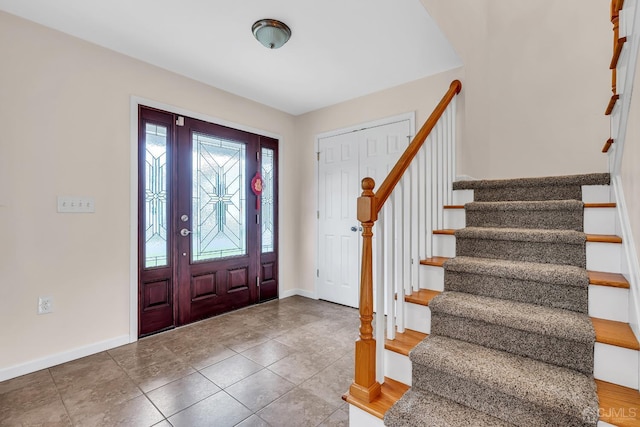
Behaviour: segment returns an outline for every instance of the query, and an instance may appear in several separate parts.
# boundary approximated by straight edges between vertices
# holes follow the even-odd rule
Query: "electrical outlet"
[[[44,314],[51,313],[53,310],[53,298],[51,297],[39,297],[38,300],[38,314]]]

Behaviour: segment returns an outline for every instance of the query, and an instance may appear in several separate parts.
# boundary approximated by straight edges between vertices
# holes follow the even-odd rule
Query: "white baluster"
[[[386,294],[387,338],[391,340],[395,339],[396,325],[395,294],[394,277],[394,262],[395,253],[394,234],[393,232],[395,219],[393,215],[394,194],[392,194],[383,209],[385,221],[384,222],[384,270]]]
[[[410,230],[411,250],[411,284],[413,292],[419,290],[418,270],[420,260],[418,252],[419,248],[418,243],[419,239],[418,234],[419,229],[418,222],[418,164],[417,159],[414,159],[410,167],[411,188],[410,213],[410,218],[411,226]]]
[[[403,185],[403,214],[402,216],[403,242],[402,246],[403,250],[402,263],[403,261],[402,284],[404,285],[405,293],[409,295],[412,293],[411,280],[411,177],[409,172],[402,177]]]
[[[418,181],[418,203],[417,207],[418,225],[418,259],[421,260],[427,258],[427,222],[426,193],[426,164],[425,160],[426,146],[426,141],[417,155]],[[420,268],[418,263],[418,287],[422,286],[425,282],[423,279],[424,273],[424,269]]]
[[[452,118],[452,134],[451,138],[452,154],[452,184],[455,180],[457,175],[457,153],[456,149],[457,141],[456,117],[457,111],[456,103],[457,97],[454,97],[450,105],[451,112]],[[453,203],[453,189],[451,189],[451,203]]]
[[[426,190],[425,203],[426,229],[427,257],[433,257],[433,236],[432,232],[434,228],[434,220],[432,207],[433,193],[433,160],[434,156],[433,141],[433,137],[430,135],[425,142],[425,182]]]
[[[374,294],[376,298],[375,303],[375,308],[376,314],[375,321],[376,358],[379,362],[384,360],[385,328],[385,308],[384,299],[385,295],[384,282],[384,260],[385,256],[384,247],[384,224],[387,220],[384,216],[384,212],[380,212],[378,219],[374,227],[374,235],[376,239],[375,245],[373,278]],[[384,382],[384,363],[376,363],[376,380],[381,383]]]
[[[396,300],[396,316],[397,332],[403,333],[405,325],[404,302],[405,290],[402,279],[403,270],[402,266],[403,244],[402,211],[403,203],[403,183],[401,179],[393,193],[394,197],[394,211],[393,215],[394,219],[394,237],[395,241],[394,258],[394,283],[397,297]]]

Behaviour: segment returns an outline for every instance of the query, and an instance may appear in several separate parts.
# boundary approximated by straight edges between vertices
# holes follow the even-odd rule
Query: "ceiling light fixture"
[[[272,19],[261,19],[254,23],[252,27],[252,31],[254,36],[261,44],[270,49],[277,49],[284,45],[289,39],[291,35],[291,30],[285,23]]]

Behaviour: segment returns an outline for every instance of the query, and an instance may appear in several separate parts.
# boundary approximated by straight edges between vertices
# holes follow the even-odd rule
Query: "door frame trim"
[[[412,111],[400,114],[357,124],[317,134],[314,139],[314,152],[319,153],[319,147],[320,139],[363,130],[370,128],[387,125],[406,120],[409,120],[412,137],[416,135],[415,124],[416,111]],[[320,211],[319,200],[319,162],[315,161],[315,180],[314,193],[316,211]],[[316,272],[319,268],[319,259],[320,255],[319,246],[320,242],[319,227],[319,221],[316,220],[315,234],[316,238],[315,252],[316,250],[315,262]],[[319,278],[317,274],[314,281],[313,299],[319,299],[318,294]]]
[[[130,287],[129,300],[129,343],[136,342],[138,338],[138,229],[138,135],[138,106],[141,105],[200,120],[276,139],[278,140],[278,150],[279,162],[278,167],[279,175],[282,165],[282,152],[281,148],[284,141],[282,135],[265,130],[241,124],[213,116],[138,96],[132,95],[130,100],[130,204],[129,221],[130,225],[129,246],[130,255],[129,276]],[[280,257],[278,257],[278,269],[280,270]],[[277,192],[281,190],[279,184]],[[278,284],[280,289],[280,280]]]

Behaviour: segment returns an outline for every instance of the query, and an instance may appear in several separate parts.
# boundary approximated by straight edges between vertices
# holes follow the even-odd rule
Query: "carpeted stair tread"
[[[461,256],[447,260],[443,265],[444,271],[444,290],[449,291],[454,291],[562,309],[583,313],[588,313],[588,290],[589,280],[586,270],[575,266],[533,262],[516,261],[466,256]]]
[[[574,200],[551,200],[547,201],[510,201],[488,202],[470,202],[465,205],[466,211],[547,211],[578,211],[583,212],[584,204],[582,201]]]
[[[497,188],[522,187],[527,188],[534,187],[557,186],[607,185],[610,184],[610,175],[607,173],[595,173],[591,174],[573,175],[548,177],[521,178],[513,179],[483,180],[473,180],[457,181],[453,183],[453,190],[491,188]]]
[[[578,175],[554,177],[532,178],[497,180],[463,181],[453,183],[453,189],[474,189],[474,201],[504,201],[508,200],[517,201],[556,200],[566,200],[571,199],[582,200],[582,185],[604,185],[609,184],[609,174],[590,174],[588,175]]]
[[[589,283],[589,275],[585,269],[574,266],[504,260],[474,257],[460,256],[459,257],[451,258],[444,262],[443,267],[448,271],[477,274],[515,279],[549,283],[551,284],[581,287],[588,287]]]
[[[478,239],[506,241],[553,243],[561,243],[577,245],[586,243],[586,234],[581,232],[570,230],[555,230],[533,229],[504,228],[482,227],[467,227],[455,231],[456,238]]]
[[[429,392],[411,389],[385,414],[384,421],[386,426],[403,427],[427,426],[434,427],[509,427],[513,425],[504,421]]]
[[[525,228],[530,229],[560,229],[582,231],[584,220],[584,202],[577,200],[552,200],[548,201],[510,201],[488,202],[474,202],[466,204],[466,226],[471,227]]]
[[[459,317],[463,317],[533,333],[550,336],[566,340],[588,343],[595,343],[595,334],[591,320],[586,314],[536,305],[457,292],[447,292],[442,293],[431,301],[430,306],[432,313],[443,313]]]
[[[595,385],[593,378],[575,371],[535,360],[445,337],[434,335],[430,335],[410,353],[410,358],[414,364],[421,365],[451,377],[460,378],[466,382],[531,404],[537,407],[548,408],[576,419],[583,419],[586,412],[592,408],[597,413],[598,404]],[[414,372],[414,387],[419,387],[420,383],[415,377],[416,368]],[[460,399],[465,399],[464,391],[460,390]]]
[[[530,262],[570,265],[586,268],[586,237],[584,233],[572,230],[552,230],[540,229],[468,227],[455,231],[457,256],[468,256]]]

